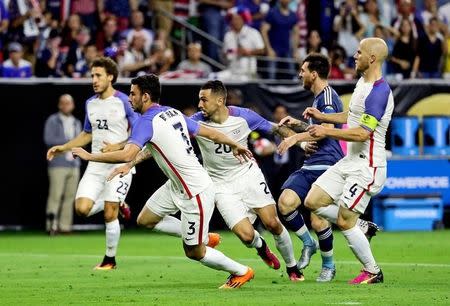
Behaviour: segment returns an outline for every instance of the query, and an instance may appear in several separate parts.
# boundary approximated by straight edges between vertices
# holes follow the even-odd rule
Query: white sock
[[[374,259],[368,240],[358,226],[354,226],[353,228],[347,230],[341,231],[347,240],[350,247],[355,255],[358,259],[363,265],[365,270],[371,273],[377,274],[380,270]]]
[[[106,256],[110,257],[114,257],[116,254],[121,232],[120,225],[120,224],[117,218],[116,220],[109,222],[105,223],[106,227],[105,234],[106,232]]]
[[[174,236],[181,237],[181,221],[173,216],[167,215],[160,221],[155,225],[154,230]]]
[[[357,225],[361,230],[364,234],[366,234],[368,230],[368,223],[367,221],[362,219],[358,219],[356,225],[357,223]]]
[[[263,243],[262,242],[260,234],[255,229],[254,231],[254,237],[251,243],[245,245],[249,248],[261,248]]]
[[[199,261],[204,265],[213,269],[226,271],[232,274],[241,276],[247,273],[248,267],[241,264],[224,255],[224,254],[217,250],[206,246],[206,252],[204,257]]]
[[[102,198],[101,200],[97,200],[93,205],[87,216],[91,216],[99,212],[104,210],[104,201]]]
[[[319,216],[324,218],[334,224],[338,223],[337,222],[339,207],[338,205],[332,204],[327,206],[318,208],[318,209],[313,212],[314,213]]]
[[[293,246],[292,241],[288,232],[284,226],[283,225],[283,230],[281,234],[279,235],[273,235],[276,245],[276,246],[283,258],[285,262],[287,267],[292,267],[296,265],[297,263],[294,254]]]

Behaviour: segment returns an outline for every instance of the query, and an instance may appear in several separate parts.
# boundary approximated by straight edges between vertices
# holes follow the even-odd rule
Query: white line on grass
[[[98,255],[78,254],[66,254],[34,253],[19,253],[0,253],[0,257],[20,257],[18,256],[27,257],[48,257],[61,256],[65,257],[88,258],[98,258]],[[416,267],[439,268],[450,268],[450,264],[424,263],[411,263],[389,262],[379,262],[378,264],[381,266],[408,267]],[[154,260],[168,259],[171,260],[187,260],[187,258],[182,256],[171,256],[139,255],[120,255],[120,258],[128,259],[143,260],[141,259]],[[336,261],[335,264],[350,265],[360,265],[360,263],[356,261]],[[237,258],[236,260],[244,262],[257,262],[261,259],[254,258]]]

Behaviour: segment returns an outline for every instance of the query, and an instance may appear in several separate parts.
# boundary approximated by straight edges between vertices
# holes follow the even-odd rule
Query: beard
[[[304,81],[303,84],[303,88],[307,90],[310,90],[312,85],[310,85],[312,84]]]

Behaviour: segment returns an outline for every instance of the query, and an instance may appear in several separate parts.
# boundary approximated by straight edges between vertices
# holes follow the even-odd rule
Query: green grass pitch
[[[314,282],[320,268],[320,254],[315,254],[311,266],[305,270],[306,282],[290,283],[284,272],[284,265],[277,271],[269,269],[256,255],[255,250],[247,249],[230,232],[222,232],[222,244],[217,248],[233,258],[254,268],[256,278],[240,289],[224,291],[217,289],[229,276],[224,272],[216,271],[184,258],[180,239],[143,230],[123,230],[117,258],[118,268],[112,271],[93,271],[92,267],[101,260],[104,253],[104,232],[79,233],[68,236],[48,237],[41,233],[0,233],[0,305],[7,305],[427,305],[450,305],[450,231],[393,233],[379,233],[372,241],[372,250],[385,275],[385,284],[352,286],[346,283],[359,272],[360,266],[347,246],[340,232],[335,231],[335,258],[337,262],[337,275],[335,280],[327,285]],[[300,254],[301,242],[293,236],[296,255]],[[267,231],[265,237],[272,249],[276,252],[272,238]]]

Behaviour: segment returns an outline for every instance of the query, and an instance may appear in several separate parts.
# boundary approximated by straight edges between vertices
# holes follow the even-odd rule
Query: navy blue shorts
[[[299,197],[303,204],[307,194],[311,188],[312,185],[320,175],[324,173],[327,170],[309,170],[299,169],[290,175],[281,188],[282,190],[286,189],[290,189],[294,191]]]

